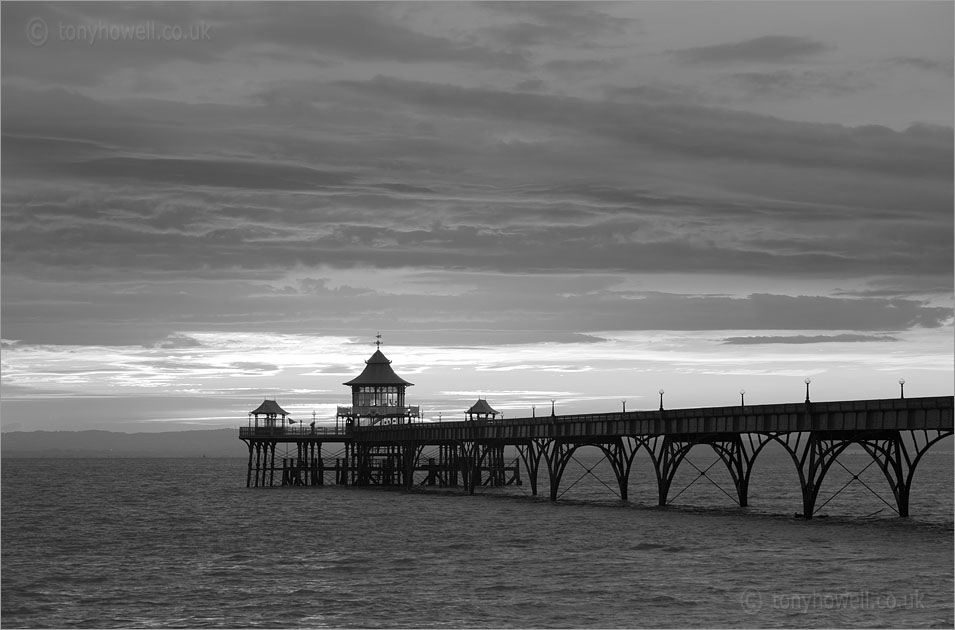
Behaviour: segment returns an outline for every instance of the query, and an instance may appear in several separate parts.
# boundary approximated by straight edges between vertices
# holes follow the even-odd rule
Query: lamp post
[[[900,378],[898,382],[899,382],[900,386],[900,398],[904,399],[904,388],[905,380],[904,378]]]
[[[532,405],[532,418],[536,418],[536,405]]]
[[[810,403],[810,388],[811,378],[807,377],[804,381],[806,385],[806,397],[805,401],[806,403]]]
[[[664,410],[663,401],[664,390],[660,388],[659,392],[660,398],[660,406],[659,410],[662,411]]]
[[[555,416],[555,399],[551,399],[552,407],[552,411],[551,415],[552,417]]]
[[[622,400],[622,412],[625,413],[626,413],[626,400]]]
[[[741,406],[745,406],[745,402],[744,397],[745,393],[745,389],[740,389],[739,391],[741,398]]]

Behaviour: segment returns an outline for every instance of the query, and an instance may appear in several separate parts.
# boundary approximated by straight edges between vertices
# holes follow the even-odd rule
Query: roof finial
[[[379,331],[376,335],[376,348],[380,349],[381,341],[381,335]]]

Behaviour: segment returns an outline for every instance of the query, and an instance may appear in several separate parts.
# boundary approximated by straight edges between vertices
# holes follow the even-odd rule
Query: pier
[[[909,500],[915,471],[923,455],[935,444],[953,434],[953,396],[809,402],[717,407],[562,415],[500,419],[487,402],[480,400],[465,413],[468,420],[436,423],[417,420],[418,408],[404,406],[405,387],[412,385],[394,374],[379,348],[368,362],[362,375],[345,384],[353,386],[353,406],[339,408],[336,428],[296,425],[274,401],[266,401],[250,415],[250,426],[240,428],[239,437],[249,448],[247,486],[326,484],[411,487],[421,485],[455,488],[472,495],[477,487],[528,483],[535,497],[546,479],[550,500],[557,501],[564,471],[579,447],[597,447],[610,464],[621,500],[627,501],[632,465],[641,450],[649,457],[656,478],[659,506],[667,505],[674,477],[691,448],[702,444],[712,449],[729,472],[739,506],[746,507],[753,464],[767,445],[779,444],[789,455],[798,475],[802,498],[801,515],[812,519],[825,475],[845,450],[855,444],[869,455],[888,481],[899,517],[909,516]],[[295,456],[276,459],[277,444],[295,445]],[[325,455],[326,447],[337,452],[333,458]],[[517,454],[508,460],[506,452]]]

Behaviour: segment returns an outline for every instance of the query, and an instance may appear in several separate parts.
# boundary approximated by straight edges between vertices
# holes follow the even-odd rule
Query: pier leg
[[[636,452],[639,447],[640,442],[633,438],[621,437],[613,443],[602,448],[610,462],[618,484],[619,494],[622,501],[628,501],[628,492],[629,478]]]
[[[577,446],[566,443],[562,441],[552,440],[547,446],[543,453],[548,469],[550,484],[550,500],[555,502],[558,498],[559,484],[568,463],[573,453]]]
[[[881,469],[895,497],[898,515],[902,517],[909,517],[909,503],[913,478],[916,468],[922,457],[932,445],[953,434],[949,431],[937,430],[910,430],[906,433],[912,448],[907,447],[902,431],[896,431],[880,440],[861,441],[860,445],[869,453]]]
[[[276,443],[272,442],[266,444],[266,453],[268,457],[269,448],[271,448],[270,470],[269,483],[270,487],[274,485],[275,457],[275,451]]]
[[[662,507],[668,505],[668,495],[673,479],[678,468],[693,444],[674,440],[670,435],[663,437],[662,442],[654,443],[654,451],[659,445],[659,450],[654,460],[658,483],[658,505]]]
[[[770,436],[763,434],[745,434],[746,440],[742,434],[735,434],[727,439],[711,443],[711,446],[727,467],[735,486],[740,507],[748,507],[748,488],[754,461],[757,455],[770,440]]]
[[[413,443],[408,443],[404,445],[404,478],[403,480],[405,489],[411,489],[414,485],[414,474],[422,448],[417,446]]]
[[[247,478],[247,483],[246,488],[251,487],[252,472],[253,464],[253,446],[251,442],[247,443],[249,450],[249,456]]]
[[[550,440],[535,439],[522,444],[517,445],[518,453],[527,471],[528,478],[530,482],[532,496],[537,496],[538,492],[538,475],[539,467],[542,455],[547,449],[546,445]]]
[[[858,441],[862,434],[847,438],[832,435],[819,431],[808,433],[808,438],[803,440],[803,433],[787,433],[779,440],[788,450],[796,465],[799,476],[803,501],[803,509],[802,516],[807,519],[811,519],[815,511],[815,506],[825,475],[841,453],[851,444]]]
[[[452,450],[449,446],[447,453],[447,461],[449,473],[449,480],[448,485],[451,487],[457,487],[459,482],[459,470],[462,466],[459,456],[456,450]]]
[[[263,446],[261,442],[257,442],[255,447],[256,449],[255,476],[255,487],[262,485],[264,485],[264,458],[262,450]],[[261,476],[261,482],[259,481]]]
[[[844,441],[826,443],[814,432],[810,436],[806,454],[808,458],[804,459],[805,476],[802,489],[803,495],[803,517],[810,520],[813,516],[816,500],[826,473],[840,452],[846,448],[850,442]]]
[[[522,486],[521,472],[521,468],[519,458],[513,461],[513,474],[510,482],[518,486]]]

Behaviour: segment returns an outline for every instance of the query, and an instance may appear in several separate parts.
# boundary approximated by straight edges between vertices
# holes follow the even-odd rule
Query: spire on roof
[[[391,362],[380,350],[380,333],[377,333],[376,350],[370,358],[365,361],[366,365],[361,375],[343,384],[348,386],[367,385],[400,385],[409,386],[414,384],[403,379],[396,374],[390,366]]]

